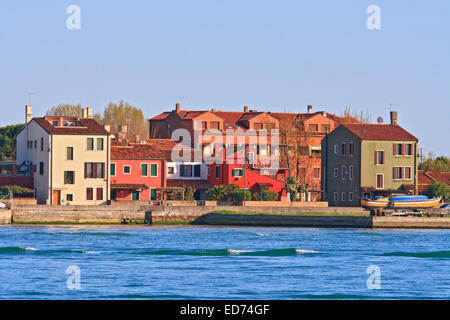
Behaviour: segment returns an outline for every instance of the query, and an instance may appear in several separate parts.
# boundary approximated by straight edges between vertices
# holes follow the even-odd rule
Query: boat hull
[[[384,208],[388,207],[389,203],[387,199],[379,200],[374,200],[362,199],[361,201],[361,205],[362,207],[371,208]]]
[[[431,208],[436,206],[440,204],[441,198],[439,197],[440,198],[435,198],[427,200],[407,201],[393,201],[389,202],[389,207],[396,208]]]

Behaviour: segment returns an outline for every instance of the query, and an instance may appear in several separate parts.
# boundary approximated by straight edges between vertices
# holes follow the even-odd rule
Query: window
[[[243,175],[243,169],[233,169],[232,174],[233,177],[242,177]]]
[[[254,123],[254,128],[255,130],[259,130],[263,129],[263,123]]]
[[[195,165],[194,168],[194,177],[200,177],[201,173],[201,166],[199,165]]]
[[[200,121],[200,125],[199,127],[203,130],[207,130],[207,121]]]
[[[148,175],[148,164],[141,164],[141,176],[143,177],[147,177]]]
[[[216,166],[215,169],[215,178],[218,179],[220,178],[220,166]]]
[[[210,176],[211,172],[211,168],[209,167],[208,166],[207,172],[208,178]]]
[[[405,155],[407,156],[411,156],[412,154],[412,144],[405,144]]]
[[[180,176],[183,177],[191,177],[192,175],[192,165],[186,165],[182,164],[181,166],[180,164]]]
[[[75,184],[75,172],[73,171],[64,171],[64,184]]]
[[[102,138],[97,138],[97,150],[99,151],[103,151],[104,149],[104,139]]]
[[[338,154],[339,146],[340,145],[334,145],[334,153],[337,154]]]
[[[383,189],[384,187],[384,175],[382,174],[376,174],[376,188],[379,189]]]
[[[126,174],[131,174],[131,166],[124,166],[123,169],[123,173]]]
[[[99,200],[103,200],[103,188],[97,188],[96,191],[96,199]]]
[[[344,156],[346,155],[346,144],[345,142],[341,144],[341,155]]]
[[[210,122],[210,125],[211,129],[216,129],[218,130],[219,128],[219,124],[220,126],[219,122],[215,121],[211,121],[213,122]]]
[[[168,173],[169,175],[173,175],[174,173],[174,167],[168,167]]]
[[[345,180],[346,176],[346,168],[347,167],[343,166],[341,168],[341,174],[342,180]]]
[[[37,149],[37,140],[34,140],[34,148]]]
[[[67,156],[66,160],[71,160],[75,159],[73,157],[73,147],[67,147]]]
[[[40,150],[43,151],[44,149],[44,139],[45,138],[41,137],[40,142]]]
[[[346,201],[346,193],[344,192],[342,192],[341,196],[341,200],[344,201]]]
[[[334,168],[334,177],[337,178],[338,176],[338,170],[339,172],[338,168]]]
[[[402,180],[403,178],[403,168],[401,167],[394,167],[393,170],[393,176],[394,180]]]
[[[39,175],[42,175],[40,176],[44,175],[44,162],[40,162],[39,165]]]
[[[94,139],[92,138],[87,138],[87,150],[91,151],[94,150]]]
[[[306,178],[306,168],[304,167],[300,167],[300,177],[302,178]]]
[[[404,179],[407,180],[411,180],[412,178],[412,167],[404,167]]]
[[[400,156],[404,153],[402,152],[403,150],[403,144],[394,144],[394,156]]]
[[[351,142],[349,144],[349,156],[353,156],[354,154],[354,144],[355,143]]]
[[[330,131],[330,126],[328,125],[322,125],[322,132],[326,134],[328,134]]]
[[[248,152],[247,155],[247,159],[249,164],[254,164],[254,153],[252,152]]]
[[[115,163],[111,163],[110,166],[110,174],[111,176],[115,176],[116,174],[116,165]]]
[[[349,175],[349,180],[353,180],[353,170],[354,172],[353,168],[354,168],[353,166],[349,166],[349,173],[348,171]]]
[[[27,148],[30,149],[33,147],[33,141],[29,140],[28,142],[27,140]]]
[[[66,194],[66,201],[68,202],[72,202],[73,200],[73,194]]]
[[[319,179],[320,177],[320,168],[318,167],[314,167],[313,170],[313,178],[315,179]]]
[[[158,175],[158,164],[151,164],[150,170],[151,169],[150,173],[152,177],[157,177]]]
[[[334,201],[338,201],[338,193],[336,192],[334,192]]]
[[[308,125],[308,131],[311,132],[316,132],[320,131],[318,129],[318,124],[312,124]]]
[[[384,151],[375,151],[375,164],[378,165],[384,165],[385,158],[384,155]]]
[[[347,200],[352,201],[353,201],[353,192],[349,192],[349,199]]]
[[[86,191],[86,200],[93,200],[93,188],[87,188]]]
[[[85,178],[94,178],[92,179],[100,178],[104,178],[105,176],[105,164],[103,163],[85,163]]]
[[[150,200],[153,200],[151,201],[157,200],[157,196],[156,189],[151,188],[150,191]]]

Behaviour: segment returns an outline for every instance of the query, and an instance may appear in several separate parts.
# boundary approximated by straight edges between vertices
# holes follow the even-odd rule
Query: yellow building
[[[107,129],[96,122],[92,117],[92,108],[83,109],[83,117],[64,117],[48,116],[36,118],[31,118],[31,106],[25,106],[26,126],[19,134],[17,138],[17,150],[16,161],[17,165],[28,164],[33,165],[35,169],[34,178],[34,184],[36,197],[39,204],[58,205],[95,205],[106,204],[110,197],[109,172],[110,162],[109,158],[110,142],[110,134]]]

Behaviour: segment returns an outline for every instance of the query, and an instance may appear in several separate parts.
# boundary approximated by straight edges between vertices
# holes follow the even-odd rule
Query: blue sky
[[[355,109],[368,109],[374,122],[379,115],[388,121],[390,104],[399,112],[399,123],[419,138],[425,154],[430,151],[450,156],[450,58],[450,0],[421,1],[407,0],[384,1],[344,0],[293,1],[279,0],[164,0],[92,1],[76,0],[66,1],[46,0],[36,1],[6,0],[0,2],[0,126],[24,121],[24,107],[32,91],[33,116],[42,115],[50,107],[59,103],[80,103],[94,108],[94,112],[101,112],[108,102],[123,99],[141,107],[149,118],[181,101],[183,108],[241,110],[244,105],[268,111],[305,112],[307,104],[334,113],[340,113],[349,104]],[[81,7],[81,30],[68,30],[66,8],[73,4]],[[370,5],[378,5],[381,10],[381,30],[368,30],[366,8]]]

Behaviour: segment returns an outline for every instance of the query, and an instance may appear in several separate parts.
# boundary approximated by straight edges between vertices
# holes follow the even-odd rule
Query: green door
[[[133,192],[132,190],[132,200],[139,200],[139,191],[134,190]]]
[[[111,191],[111,200],[116,200],[117,198],[117,191],[118,190],[114,189],[112,190]]]

